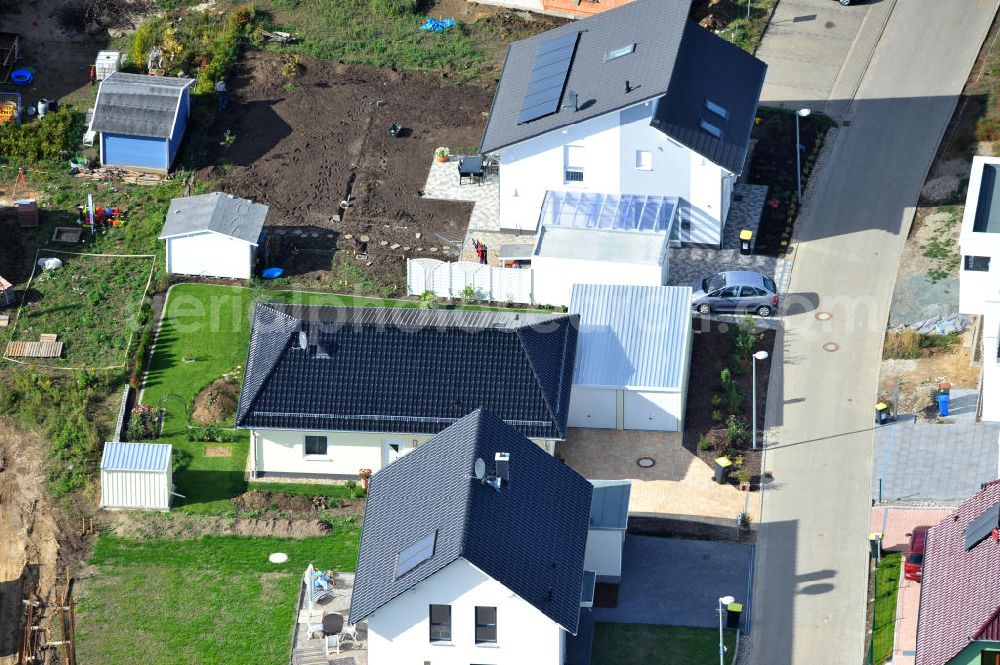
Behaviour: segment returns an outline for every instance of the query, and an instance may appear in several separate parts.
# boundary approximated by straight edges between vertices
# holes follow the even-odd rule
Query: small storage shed
[[[568,422],[570,427],[657,431],[682,431],[693,338],[690,287],[576,284],[573,288],[569,312],[581,315]]]
[[[669,276],[668,243],[678,211],[678,200],[671,197],[548,191],[545,196],[539,220],[540,228],[530,260],[533,277],[533,298],[536,303],[548,305],[569,305],[571,287],[578,283],[625,284],[657,286],[666,284]]]
[[[166,268],[168,273],[246,279],[250,278],[265,233],[263,227],[269,208],[264,205],[223,193],[216,193],[173,199],[169,208],[166,221],[159,239],[166,241]]]
[[[623,549],[628,520],[628,512],[631,488],[631,482],[627,480],[590,480],[594,487],[591,504],[588,536],[585,553],[584,569],[596,571],[598,583],[619,583],[621,579]]]
[[[100,157],[103,164],[161,173],[166,173],[173,164],[185,131],[191,109],[190,88],[195,80],[114,72],[100,83],[90,130],[99,135]]]
[[[121,51],[99,51],[95,61],[95,77],[97,81],[102,81],[119,70],[121,62]]]
[[[109,442],[105,444],[101,465],[101,508],[117,509],[169,510],[172,491],[171,444]]]

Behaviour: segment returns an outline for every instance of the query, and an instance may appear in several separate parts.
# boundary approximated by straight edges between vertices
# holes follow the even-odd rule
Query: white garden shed
[[[216,193],[172,199],[159,240],[166,240],[166,268],[168,273],[202,276],[250,279],[260,246],[266,237],[263,227],[269,208],[264,205],[223,193]]]
[[[118,442],[105,443],[101,464],[101,496],[100,507],[107,509],[126,509],[169,510],[172,491],[171,445],[165,444]]]
[[[690,287],[578,284],[573,287],[569,312],[581,316],[568,423],[572,427],[657,431],[682,431],[693,338]]]

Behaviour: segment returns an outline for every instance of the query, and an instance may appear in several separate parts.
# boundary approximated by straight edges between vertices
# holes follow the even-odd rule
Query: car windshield
[[[764,276],[763,279],[764,286],[768,289],[769,292],[777,294],[776,283],[770,278]]]
[[[914,565],[922,565],[923,558],[923,554],[909,554],[907,557],[907,563]]]
[[[702,289],[706,294],[726,286],[726,282],[724,274],[720,273],[704,279],[702,283]]]

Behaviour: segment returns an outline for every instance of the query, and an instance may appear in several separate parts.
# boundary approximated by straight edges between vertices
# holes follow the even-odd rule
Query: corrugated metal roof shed
[[[573,286],[569,312],[581,315],[574,378],[574,385],[609,387],[660,388],[683,388],[691,325],[691,287],[577,284]]]
[[[630,499],[631,481],[625,480],[592,480],[591,482],[594,486],[591,505],[589,528],[594,529],[627,529],[628,509]]]
[[[256,245],[269,210],[268,206],[220,192],[201,195],[172,199],[160,239],[206,231],[212,231],[228,236],[240,239]]]
[[[159,138],[170,138],[184,89],[193,83],[194,79],[152,76],[116,72],[104,80],[100,86],[90,129],[94,131],[136,136]]]
[[[164,471],[170,468],[172,447],[168,444],[138,443],[121,442],[106,442],[101,463],[101,470],[108,471]]]

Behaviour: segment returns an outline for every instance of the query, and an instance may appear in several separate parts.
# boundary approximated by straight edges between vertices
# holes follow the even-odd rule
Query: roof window
[[[715,125],[703,119],[699,121],[699,126],[701,129],[717,139],[721,139],[723,134],[722,130]]]
[[[435,530],[423,537],[400,552],[397,559],[396,572],[395,577],[398,579],[432,557],[435,549],[437,531]]]
[[[635,42],[627,45],[607,52],[604,59],[607,62],[624,56],[634,52],[636,46]]]
[[[725,120],[728,119],[728,111],[723,107],[709,99],[705,99],[705,108],[711,112]]]

